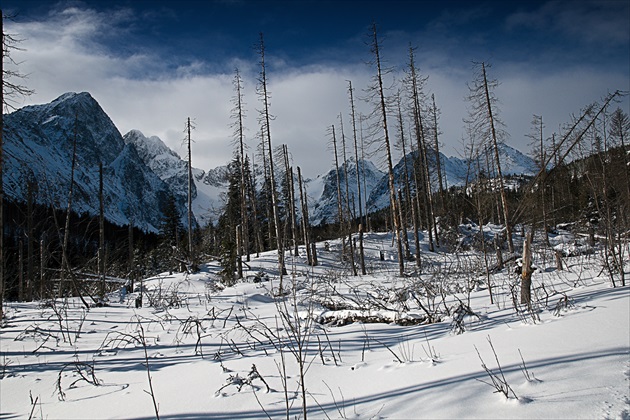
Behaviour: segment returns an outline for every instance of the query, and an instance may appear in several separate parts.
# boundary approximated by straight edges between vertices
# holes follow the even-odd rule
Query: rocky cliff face
[[[4,182],[7,199],[25,201],[27,180],[31,180],[37,187],[36,201],[41,204],[61,208],[66,208],[69,194],[73,155],[76,156],[74,181],[73,210],[78,213],[98,215],[99,164],[103,164],[105,214],[109,221],[122,225],[131,223],[147,231],[158,231],[161,217],[161,205],[170,191],[168,185],[146,166],[133,145],[126,145],[118,130],[96,101],[87,93],[66,93],[48,104],[25,107],[5,116],[4,144],[5,149]],[[72,152],[76,139],[76,155]]]

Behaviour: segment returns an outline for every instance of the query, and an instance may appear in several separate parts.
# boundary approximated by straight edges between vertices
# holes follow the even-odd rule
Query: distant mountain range
[[[335,222],[338,218],[336,172],[334,168],[326,174],[307,181],[309,191],[311,196],[316,198],[310,209],[310,222],[314,225],[324,222]],[[361,180],[363,208],[367,207],[367,211],[372,212],[386,207],[390,205],[389,188],[389,180],[386,172],[380,170],[372,163],[368,161],[359,161],[359,170],[361,177],[365,176],[365,188]],[[462,186],[466,183],[467,173],[470,169],[468,180],[474,180],[477,174],[476,167],[484,167],[486,163],[479,165],[473,162],[455,157],[448,157],[440,153],[440,161],[443,174],[444,187]],[[537,171],[536,165],[533,159],[504,143],[499,143],[499,153],[504,176],[515,175],[534,175]],[[347,164],[349,205],[354,214],[358,215],[358,192],[356,178],[357,166],[354,160],[350,159]],[[393,167],[394,181],[397,186],[403,185],[406,163],[408,176],[412,177],[416,152],[410,152]],[[339,170],[342,200],[346,209],[345,171],[342,164]],[[435,168],[435,151],[428,152],[429,167]],[[437,174],[432,172],[433,185],[437,185]]]
[[[147,137],[140,131],[133,130],[123,136],[89,92],[77,93],[66,93],[48,104],[28,106],[4,116],[4,181],[5,193],[8,200],[25,201],[28,180],[37,185],[36,203],[65,209],[67,204],[73,153],[73,143],[76,138],[75,188],[72,209],[79,214],[98,215],[99,163],[103,164],[105,215],[110,222],[121,225],[131,224],[147,231],[158,232],[162,216],[163,206],[170,194],[174,197],[184,223],[186,219],[187,177],[187,162],[155,136]],[[216,221],[223,205],[223,197],[228,185],[228,165],[208,170],[193,168],[193,212],[198,225],[203,226]],[[370,211],[386,207],[389,203],[387,175],[370,161],[361,160],[357,163],[352,159],[347,162],[349,200],[351,208],[358,210],[357,169],[361,175],[362,199]],[[326,173],[305,181],[309,204],[310,222],[314,225],[337,220],[337,197],[336,176],[334,168]],[[534,161],[508,145],[502,143],[500,151],[504,174],[533,174],[537,170]],[[447,186],[463,185],[469,165],[466,160],[439,154]],[[394,170],[396,182],[403,177],[404,162],[412,167],[412,154],[398,162]],[[345,172],[342,166],[339,173],[343,198],[346,190]]]

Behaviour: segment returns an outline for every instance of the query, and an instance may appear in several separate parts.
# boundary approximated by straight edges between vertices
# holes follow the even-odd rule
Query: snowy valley
[[[627,419],[630,414],[630,297],[628,287],[611,287],[610,278],[602,273],[600,252],[564,257],[564,270],[558,270],[550,250],[535,253],[533,282],[534,306],[530,312],[513,296],[520,279],[508,268],[490,275],[494,304],[490,300],[486,277],[474,274],[484,257],[477,252],[430,253],[422,240],[423,274],[412,271],[405,277],[396,276],[395,253],[388,233],[369,233],[365,239],[368,275],[353,277],[341,259],[341,241],[317,244],[320,266],[306,265],[303,247],[297,258],[286,253],[288,274],[279,283],[275,252],[267,252],[247,262],[246,281],[227,288],[220,283],[217,263],[204,264],[198,274],[166,273],[138,282],[133,293],[112,292],[107,306],[85,310],[75,298],[26,303],[8,302],[6,325],[1,329],[0,382],[3,418],[126,418],[222,418],[226,419],[305,418],[409,419],[414,418],[591,418]],[[581,240],[562,230],[551,239],[558,249]],[[144,302],[141,308],[135,307],[138,297]]]
[[[196,262],[179,241],[182,228],[176,224],[173,236],[165,235],[165,202],[171,200],[180,223],[184,225],[188,185],[187,162],[158,139],[133,130],[123,136],[89,93],[68,93],[45,105],[26,107],[6,116],[4,186],[15,215],[21,214],[23,202],[34,199],[42,207],[63,208],[70,185],[69,169],[76,158],[74,211],[85,216],[85,237],[75,233],[70,245],[86,254],[70,263],[58,249],[62,229],[44,225],[40,251],[41,279],[23,283],[23,254],[16,252],[9,264],[10,284],[0,331],[0,419],[209,418],[241,419],[310,418],[402,419],[415,418],[630,418],[630,289],[625,280],[629,269],[627,232],[622,232],[623,201],[596,199],[601,189],[588,177],[608,170],[597,154],[558,169],[548,184],[562,187],[538,190],[519,181],[537,173],[535,161],[503,143],[497,148],[504,166],[505,188],[520,220],[512,232],[515,250],[506,249],[507,227],[492,223],[500,216],[496,179],[476,171],[482,164],[434,153],[427,157],[432,168],[439,156],[450,203],[436,190],[431,191],[441,214],[422,225],[402,225],[400,242],[388,227],[389,175],[368,160],[348,159],[346,167],[304,180],[311,226],[292,227],[285,209],[282,252],[276,249],[269,214],[250,218],[264,220],[265,234],[250,225],[246,248],[228,242],[242,234],[237,205],[236,165],[204,170],[193,168],[192,206],[197,227],[205,227]],[[346,210],[358,207],[358,183],[362,183],[363,201],[378,228],[366,229],[363,239],[338,221],[338,197],[344,197]],[[99,164],[103,165],[105,219],[119,227],[116,245],[97,249]],[[402,198],[403,178],[414,169],[416,157],[413,152],[399,158],[391,174]],[[21,249],[33,227],[17,222],[9,229],[12,249]],[[568,202],[547,220],[544,201],[547,196]],[[532,269],[529,303],[522,300],[524,265]],[[410,220],[416,205],[409,203],[399,219]],[[607,164],[623,165],[623,153],[618,152]],[[318,262],[309,259],[305,243],[313,246]],[[319,229],[310,240],[296,233]],[[254,182],[261,188],[260,169],[254,168]],[[146,233],[138,240],[128,223]],[[531,249],[525,232],[536,231]],[[438,174],[427,171],[432,186]],[[570,218],[552,225],[551,218]],[[107,269],[94,267],[106,260]]]

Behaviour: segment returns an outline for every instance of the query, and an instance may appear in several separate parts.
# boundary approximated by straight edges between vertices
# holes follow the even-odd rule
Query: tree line
[[[11,212],[17,214],[7,226],[3,212],[0,217],[8,249],[0,238],[0,297],[13,299],[38,298],[64,293],[89,294],[96,303],[102,301],[106,291],[106,276],[119,276],[133,280],[163,270],[197,270],[199,261],[214,257],[223,265],[222,280],[228,285],[244,278],[244,267],[252,256],[271,249],[277,250],[279,286],[287,272],[285,254],[305,254],[310,265],[318,265],[315,241],[334,236],[344,238],[340,259],[354,276],[367,274],[363,249],[363,235],[366,230],[387,229],[393,232],[399,275],[423,270],[420,238],[426,231],[430,252],[456,249],[457,226],[468,220],[480,225],[481,236],[477,246],[485,253],[495,251],[499,262],[516,255],[515,237],[524,242],[524,231],[539,231],[546,235],[561,223],[573,222],[593,240],[602,238],[611,280],[618,278],[625,284],[623,262],[627,257],[628,212],[630,192],[627,137],[630,125],[627,114],[613,104],[625,93],[617,91],[586,107],[559,131],[550,135],[544,132],[543,116],[533,115],[531,133],[532,151],[540,170],[533,178],[510,179],[504,175],[499,146],[507,139],[495,91],[498,81],[490,76],[491,65],[485,62],[473,63],[473,76],[468,89],[469,116],[464,120],[467,135],[463,142],[468,170],[462,187],[448,186],[441,160],[438,98],[426,90],[427,77],[421,74],[416,63],[417,49],[410,45],[403,79],[393,81],[392,68],[387,67],[375,22],[368,34],[373,78],[358,96],[351,80],[346,83],[348,102],[328,129],[331,151],[335,162],[337,218],[327,226],[310,226],[305,182],[286,145],[276,146],[272,140],[272,115],[264,38],[261,32],[256,49],[260,60],[256,91],[259,104],[257,143],[251,154],[245,134],[245,106],[243,79],[237,68],[234,75],[231,118],[233,158],[228,166],[229,182],[222,211],[216,223],[199,230],[192,216],[192,122],[187,119],[188,173],[187,228],[182,225],[173,196],[164,201],[162,225],[158,236],[107,224],[102,213],[96,218],[76,216],[72,211],[72,187],[66,209],[25,207],[12,202]],[[389,206],[375,213],[368,208],[364,164],[365,157],[380,156],[387,171]],[[37,294],[30,290],[46,283],[35,281],[35,238],[49,235],[55,251],[39,251],[40,278],[45,271],[43,261],[49,261],[63,287]],[[3,70],[3,106],[11,105],[5,98],[32,93],[25,87],[4,81],[21,75]],[[78,266],[88,267],[101,281],[89,292],[79,290]],[[55,219],[56,233],[35,233],[31,217],[39,211],[47,215],[37,220]],[[483,235],[484,224],[502,224],[504,232],[489,243]],[[17,41],[3,32],[3,62]],[[356,193],[349,190],[350,163],[353,158]],[[371,111],[366,115],[357,112],[356,101],[369,103]],[[396,156],[403,156],[402,173],[395,173]],[[522,231],[520,235],[513,233],[518,225]],[[0,205],[4,197],[0,182]]]

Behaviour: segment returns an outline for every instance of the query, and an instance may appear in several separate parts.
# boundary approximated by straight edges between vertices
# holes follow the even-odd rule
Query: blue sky
[[[231,157],[229,112],[234,67],[239,67],[245,80],[250,149],[255,147],[257,97],[255,91],[259,59],[253,48],[263,31],[267,50],[268,74],[272,98],[272,136],[275,145],[287,143],[295,161],[311,177],[330,168],[331,154],[327,147],[326,131],[342,112],[348,128],[347,80],[352,80],[359,97],[374,71],[366,62],[370,60],[367,33],[372,20],[378,25],[382,42],[382,54],[396,77],[401,77],[410,43],[417,48],[416,59],[423,75],[428,76],[427,93],[434,93],[441,112],[440,125],[445,153],[457,156],[465,130],[467,84],[473,78],[472,61],[491,61],[491,75],[501,83],[496,92],[509,136],[508,143],[526,152],[529,124],[534,113],[543,116],[549,136],[582,107],[616,89],[630,91],[630,3],[626,0],[598,1],[450,1],[394,0],[384,1],[326,0],[265,1],[235,0],[197,1],[65,1],[0,0],[4,14],[18,12],[14,20],[5,23],[6,30],[21,37],[23,51],[14,54],[22,72],[30,75],[24,83],[37,92],[17,105],[49,102],[66,91],[88,91],[95,97],[123,134],[134,128],[159,137],[179,153],[185,119],[190,116],[196,123],[193,165],[206,169],[226,163]],[[627,97],[619,106],[630,112]],[[360,110],[367,112],[367,105],[357,104]]]

